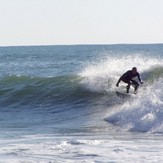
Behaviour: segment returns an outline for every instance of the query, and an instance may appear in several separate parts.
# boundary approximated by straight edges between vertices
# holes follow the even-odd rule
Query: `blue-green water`
[[[135,157],[127,158],[130,152],[141,158],[142,155],[132,149],[126,152],[128,145],[124,146],[121,150],[119,146],[123,145],[123,140],[129,140],[140,150],[137,150],[143,153],[141,147],[133,142],[134,138],[141,142],[144,148],[146,143],[143,144],[142,139],[150,138],[150,144],[152,140],[153,135],[155,140],[153,144],[158,143],[158,138],[162,142],[163,124],[163,89],[162,85],[163,79],[163,44],[152,44],[150,45],[85,45],[63,46],[43,46],[9,47],[0,47],[0,125],[1,141],[0,160],[6,162],[14,161],[17,162],[25,161],[36,162],[78,162],[105,162],[109,161],[118,162],[121,158],[116,159],[114,152],[122,152],[126,157],[123,162],[130,161]],[[140,86],[138,93],[134,98],[122,99],[116,96],[115,90],[125,91],[125,84],[121,83],[119,89],[115,85],[118,79],[124,72],[130,69],[136,65],[141,75],[144,84]],[[114,142],[110,150],[113,152],[110,156],[106,154],[110,139]],[[150,146],[150,149],[144,149],[147,153],[147,157],[152,156],[150,154],[158,148]],[[159,146],[157,161],[161,161],[162,146]],[[95,153],[90,154],[95,147]],[[48,149],[44,152],[44,145]],[[136,139],[133,134],[137,133]],[[117,135],[122,136],[114,139]],[[74,152],[77,147],[77,153]],[[103,149],[100,155],[101,148]],[[138,162],[143,160],[139,159]]]

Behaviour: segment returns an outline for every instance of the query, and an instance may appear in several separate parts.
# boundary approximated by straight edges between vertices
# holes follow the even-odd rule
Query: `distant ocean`
[[[3,163],[90,163],[108,163],[163,162],[163,44],[123,44],[119,45],[78,45],[56,46],[29,46],[7,47],[0,47],[0,162]],[[140,87],[137,95],[130,98],[121,98],[116,95],[117,90],[125,91],[126,84],[120,83],[120,87],[116,88],[116,83],[121,75],[136,66],[144,83]],[[129,92],[133,93],[133,87]]]

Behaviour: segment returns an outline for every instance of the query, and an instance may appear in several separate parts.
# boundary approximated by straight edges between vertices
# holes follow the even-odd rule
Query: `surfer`
[[[126,88],[127,88],[127,91],[125,92],[129,93],[130,86],[131,84],[134,85],[134,91],[135,95],[137,92],[138,86],[139,88],[139,83],[137,81],[133,80],[134,77],[138,77],[140,83],[143,84],[142,79],[141,81],[140,75],[137,71],[137,68],[135,67],[133,67],[132,70],[130,70],[123,74],[119,79],[116,85],[118,87],[120,82],[123,81],[123,82],[128,84]]]

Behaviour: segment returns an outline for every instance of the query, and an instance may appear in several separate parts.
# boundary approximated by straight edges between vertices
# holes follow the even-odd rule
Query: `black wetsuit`
[[[135,87],[135,91],[137,91],[139,84],[138,82],[132,79],[132,78],[137,77],[138,77],[140,83],[141,81],[141,79],[139,74],[137,71],[134,75],[132,72],[132,70],[130,70],[128,71],[121,76],[118,82],[118,83],[122,80],[124,82],[128,84],[127,87],[127,94],[129,92],[130,86],[132,83]]]

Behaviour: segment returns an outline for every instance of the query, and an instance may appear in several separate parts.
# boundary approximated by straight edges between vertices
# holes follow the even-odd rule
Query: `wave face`
[[[109,131],[111,125],[115,125],[115,129],[119,128],[126,131],[159,133],[163,133],[163,92],[163,88],[162,84],[163,80],[163,61],[162,54],[163,52],[162,45],[127,45],[97,46],[74,46],[24,47],[0,48],[2,58],[0,65],[2,72],[0,75],[0,120],[3,125],[3,130],[9,130],[18,129],[27,130],[33,132],[43,132],[40,128],[44,128],[44,132],[88,132],[94,132],[99,133]],[[116,96],[116,90],[125,91],[126,85],[121,82],[119,89],[115,85],[118,79],[124,72],[136,66],[144,82],[140,87],[137,95],[132,98],[123,99]],[[130,92],[133,92],[133,88],[131,88]],[[11,64],[6,65],[7,62]]]

